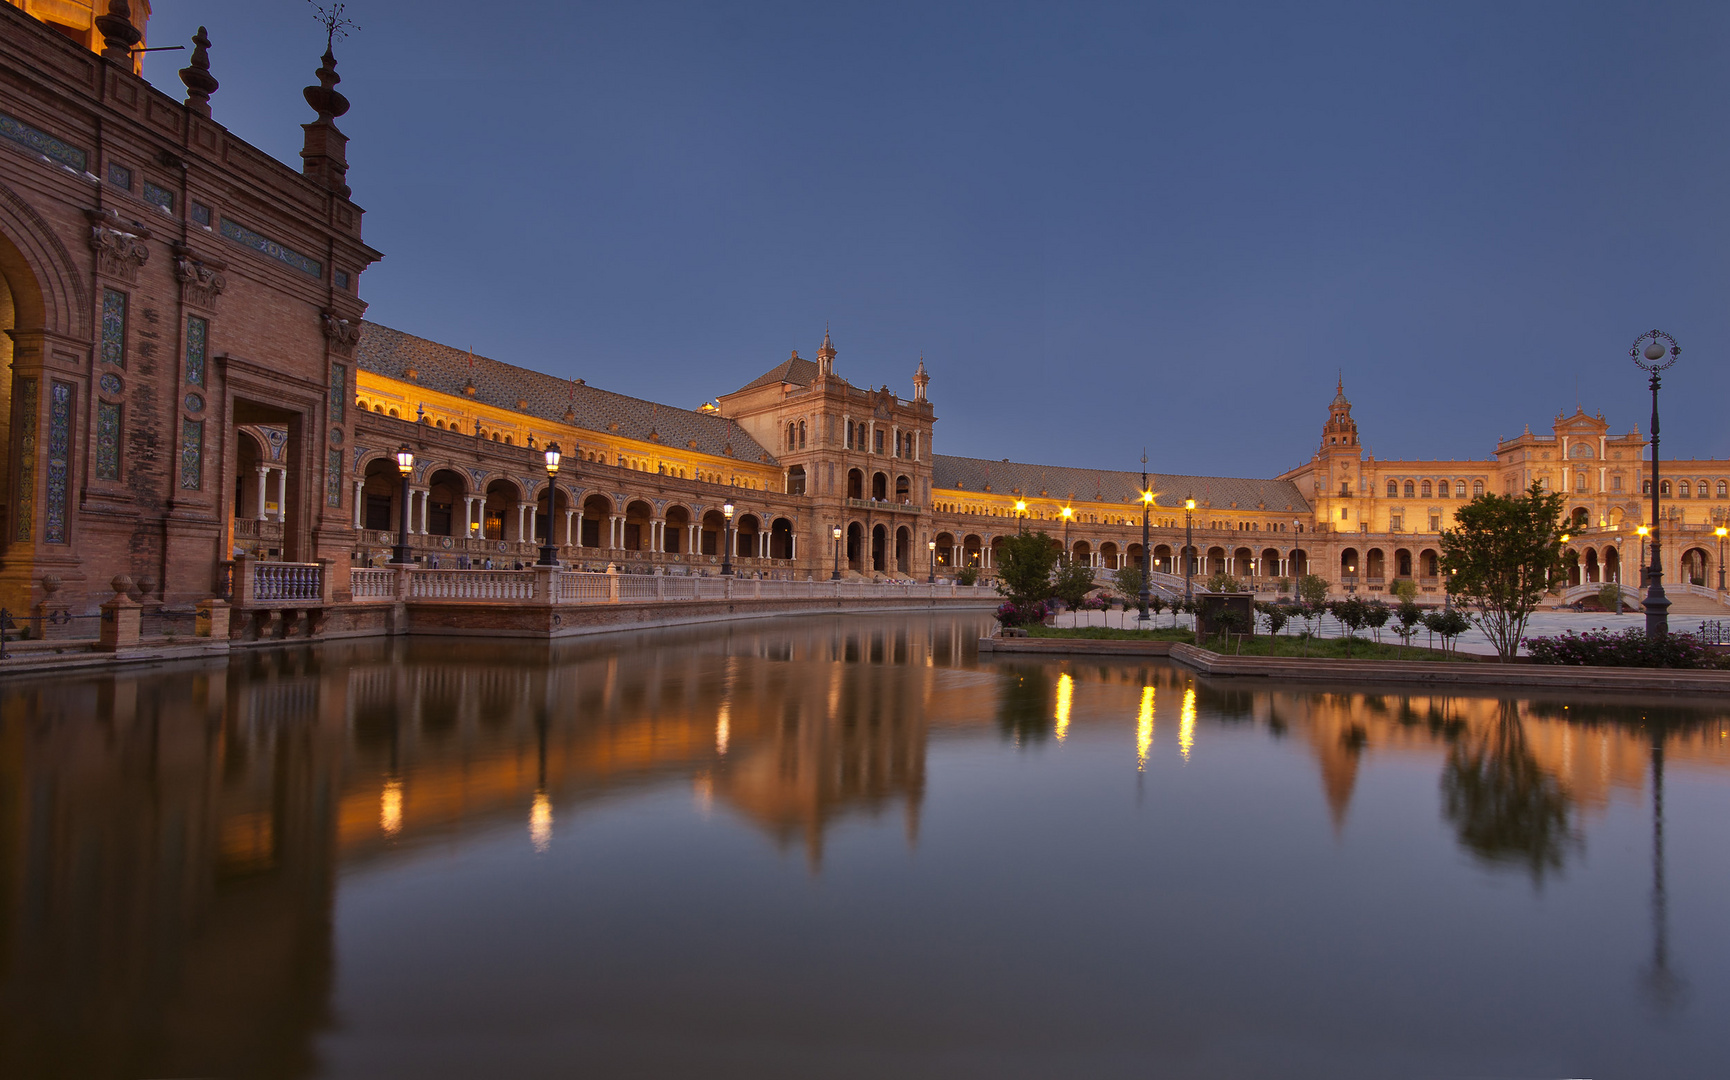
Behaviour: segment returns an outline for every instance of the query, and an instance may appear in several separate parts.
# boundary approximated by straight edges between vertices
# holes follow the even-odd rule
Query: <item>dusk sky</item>
[[[1144,444],[1157,471],[1268,477],[1310,457],[1340,370],[1366,445],[1380,458],[1487,457],[1497,440],[1582,405],[1622,430],[1648,424],[1644,375],[1627,358],[1635,336],[1660,327],[1684,347],[1664,394],[1664,456],[1727,456],[1730,124],[1730,5],[1709,3],[906,4],[352,0],[358,31],[337,46],[355,201],[367,210],[364,238],[386,256],[360,280],[372,320],[499,359],[688,408],[738,387],[797,350],[811,358],[829,325],[843,377],[908,395],[920,355],[931,372],[939,452],[1090,467],[1136,468]],[[155,0],[149,45],[172,45],[209,26],[217,121],[295,165],[323,31],[304,0]],[[150,54],[146,77],[177,97],[183,52]]]

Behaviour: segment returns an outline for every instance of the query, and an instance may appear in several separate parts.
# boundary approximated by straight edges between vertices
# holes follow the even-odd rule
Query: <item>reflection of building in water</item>
[[[310,1034],[322,1020],[330,969],[330,906],[333,878],[332,797],[341,756],[341,727],[316,718],[329,715],[325,681],[272,667],[292,656],[247,659],[252,679],[241,685],[221,665],[167,676],[10,685],[0,715],[0,1074],[26,1076],[261,1075],[259,1062],[272,1062],[278,1076],[300,1075],[311,1068]]]

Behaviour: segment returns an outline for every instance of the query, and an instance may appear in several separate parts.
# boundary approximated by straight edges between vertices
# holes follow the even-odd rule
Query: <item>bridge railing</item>
[[[601,603],[673,603],[697,600],[806,599],[839,598],[866,599],[944,599],[989,600],[998,595],[990,585],[963,586],[953,582],[826,580],[795,581],[739,577],[695,577],[536,569],[514,570],[440,570],[392,568],[351,571],[352,591],[355,598],[377,599],[396,595],[396,574],[408,574],[407,599],[447,602],[588,604]]]

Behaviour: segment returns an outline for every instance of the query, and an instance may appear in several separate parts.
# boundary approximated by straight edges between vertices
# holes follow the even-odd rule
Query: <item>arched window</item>
[[[795,449],[796,445],[796,428],[793,423],[789,423],[787,428],[786,443],[786,448],[790,450]]]
[[[1462,480],[1455,483],[1455,494],[1457,498],[1466,498],[1466,483]],[[1483,485],[1482,481],[1475,481],[1473,485],[1473,492],[1474,496],[1483,494]]]
[[[1651,491],[1651,480],[1642,480],[1642,495],[1650,495]]]
[[[1397,481],[1391,479],[1386,482],[1386,494],[1388,498],[1397,497],[1398,487]]]
[[[1415,491],[1415,487],[1412,481],[1407,480],[1404,485],[1404,495],[1409,498],[1414,497]]]
[[[1588,489],[1587,482],[1587,477],[1583,471],[1577,471],[1575,474],[1575,491],[1578,493],[1586,493]]]
[[[1703,499],[1708,497],[1708,483],[1706,479],[1701,478],[1696,481],[1697,497]]]
[[[1429,480],[1424,480],[1421,485],[1421,493],[1424,498],[1428,498],[1432,496],[1432,482]]]
[[[1730,497],[1730,488],[1724,480],[1719,480],[1716,485],[1716,496],[1721,499]]]
[[[1670,496],[1672,493],[1671,482],[1666,480],[1660,482],[1660,496]]]
[[[801,420],[798,425],[798,447],[802,449],[806,446],[807,430],[806,422]]]
[[[1691,493],[1690,482],[1685,479],[1680,481],[1679,498],[1689,498]]]

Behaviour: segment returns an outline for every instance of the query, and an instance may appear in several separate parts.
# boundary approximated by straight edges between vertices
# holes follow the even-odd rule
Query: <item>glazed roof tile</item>
[[[790,383],[802,386],[807,386],[814,382],[818,373],[818,365],[813,361],[798,357],[796,353],[788,359],[739,389],[736,393],[778,383]]]
[[[933,488],[981,494],[989,482],[992,495],[1005,495],[1018,488],[1024,497],[1135,504],[1138,500],[1141,480],[1140,472],[1088,469],[939,455],[933,455]],[[1155,506],[1181,509],[1185,496],[1192,494],[1199,506],[1219,510],[1236,503],[1238,509],[1307,514],[1312,510],[1294,482],[1273,480],[1193,476],[1149,472],[1148,480],[1156,494]]]
[[[471,378],[476,389],[472,400],[546,421],[648,442],[652,436],[671,451],[690,450],[723,457],[731,447],[731,457],[746,462],[775,464],[775,458],[730,419],[613,393],[524,368],[474,354],[461,350],[370,322],[364,322],[356,351],[356,361],[361,370],[461,398]],[[406,372],[413,367],[417,377],[410,381]],[[564,420],[568,408],[575,418]],[[518,408],[517,401],[526,401],[526,408]]]

